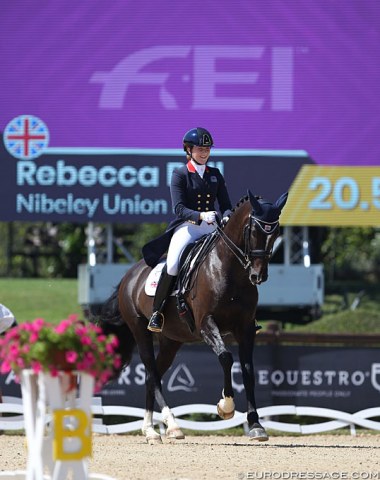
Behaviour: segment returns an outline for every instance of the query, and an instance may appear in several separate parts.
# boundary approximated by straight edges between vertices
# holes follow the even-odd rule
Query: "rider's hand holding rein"
[[[200,215],[200,219],[208,224],[212,224],[215,223],[216,219],[217,212],[215,211],[211,211],[207,212],[201,212]]]

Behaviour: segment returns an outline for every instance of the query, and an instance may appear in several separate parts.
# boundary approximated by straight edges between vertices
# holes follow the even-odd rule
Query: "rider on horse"
[[[213,144],[212,135],[204,128],[193,128],[184,135],[183,146],[188,161],[186,165],[173,171],[170,188],[173,208],[176,218],[171,222],[163,235],[146,244],[143,248],[144,261],[153,268],[159,261],[160,257],[167,251],[167,261],[158,283],[153,305],[153,312],[148,325],[149,330],[155,332],[161,332],[164,324],[163,310],[167,299],[173,288],[178,274],[180,257],[186,246],[206,234],[210,233],[216,229],[216,218],[215,201],[217,200],[223,218],[228,217],[232,207],[230,199],[223,176],[219,169],[207,166]]]

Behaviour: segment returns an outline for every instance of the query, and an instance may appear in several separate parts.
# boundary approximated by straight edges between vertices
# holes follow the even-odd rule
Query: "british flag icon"
[[[49,132],[45,123],[37,117],[30,115],[22,115],[15,118],[9,122],[4,131],[4,143],[5,147],[10,154],[16,158],[26,160],[34,159],[42,155],[48,146],[49,142]]]

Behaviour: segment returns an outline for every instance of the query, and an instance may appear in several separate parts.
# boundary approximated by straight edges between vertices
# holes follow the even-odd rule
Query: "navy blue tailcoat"
[[[207,211],[216,211],[215,202],[218,202],[219,209],[222,214],[227,210],[230,210],[232,207],[224,178],[218,168],[206,166],[203,178],[197,173],[192,163],[188,162],[187,164],[180,168],[173,171],[170,188],[173,211],[176,216],[169,224],[167,229],[164,234],[156,238],[144,245],[142,251],[145,262],[153,268],[157,264],[164,253],[168,250],[171,238],[176,227],[186,221],[199,225],[201,224],[200,213]]]

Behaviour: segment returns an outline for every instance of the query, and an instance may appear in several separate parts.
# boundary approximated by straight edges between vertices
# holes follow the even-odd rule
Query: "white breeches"
[[[216,228],[216,224],[208,224],[203,221],[199,226],[188,222],[185,222],[176,228],[172,237],[168,251],[167,258],[167,272],[169,275],[176,276],[179,270],[179,262],[181,254],[186,246],[206,234],[213,232]]]

